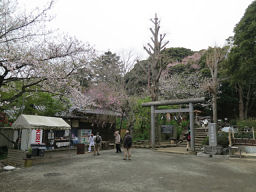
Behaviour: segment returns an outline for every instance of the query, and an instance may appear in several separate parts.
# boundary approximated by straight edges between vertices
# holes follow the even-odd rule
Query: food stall
[[[48,151],[53,149],[62,147],[66,147],[70,145],[70,130],[71,128],[69,124],[65,122],[62,118],[52,117],[33,115],[27,115],[21,114],[17,119],[12,125],[12,127],[14,130],[14,141],[19,140],[19,148],[24,151],[28,150],[29,147],[37,145],[42,147],[43,145]]]

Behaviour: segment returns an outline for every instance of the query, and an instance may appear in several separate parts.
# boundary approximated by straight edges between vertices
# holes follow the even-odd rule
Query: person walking
[[[121,147],[120,144],[121,146],[120,139],[121,139],[120,136],[119,131],[115,131],[114,135],[115,137],[116,152],[117,153],[121,152],[119,153],[123,152],[121,151]]]
[[[186,151],[190,150],[190,142],[191,140],[190,129],[185,135],[187,142],[186,150],[188,150]]]
[[[128,157],[128,160],[131,160],[131,150],[132,142],[132,138],[129,131],[130,130],[126,130],[126,134],[124,138],[124,145],[123,143],[124,147],[124,160],[127,160]]]
[[[94,148],[94,137],[92,133],[89,138],[89,143],[88,152],[91,152],[91,147],[93,146]]]
[[[94,138],[94,146],[95,144],[94,151],[94,155],[97,155],[95,154],[100,155],[99,151],[100,149],[102,139],[100,135],[99,136],[99,132],[97,132],[96,136]]]

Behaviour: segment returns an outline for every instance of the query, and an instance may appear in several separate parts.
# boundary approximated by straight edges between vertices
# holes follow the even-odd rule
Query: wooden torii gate
[[[196,103],[200,103],[205,101],[205,98],[203,97],[199,98],[181,99],[176,100],[172,100],[158,101],[143,103],[142,106],[145,107],[151,107],[151,144],[152,148],[155,148],[155,114],[162,113],[170,113],[185,112],[189,112],[190,129],[191,139],[191,150],[193,151],[195,150],[194,143],[195,138],[194,129],[194,113],[193,104]],[[189,108],[173,109],[161,109],[163,110],[157,109],[157,106],[170,105],[175,105],[178,104],[189,104]]]

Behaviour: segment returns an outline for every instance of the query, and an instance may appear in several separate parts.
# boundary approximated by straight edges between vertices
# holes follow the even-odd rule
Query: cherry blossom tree
[[[102,82],[97,85],[92,86],[86,93],[94,102],[96,107],[103,109],[107,109],[112,110],[117,112],[121,112],[121,107],[124,101],[125,102],[127,99],[126,94],[120,90],[116,90],[115,87],[112,87],[107,84]]]
[[[20,97],[26,92],[33,92],[44,91],[64,95],[72,95],[74,102],[83,99],[83,103],[85,104],[89,101],[87,97],[81,97],[82,95],[79,91],[79,82],[75,80],[74,75],[78,69],[87,67],[88,63],[94,56],[94,50],[87,43],[87,46],[74,38],[66,37],[60,38],[45,30],[46,23],[52,19],[48,16],[48,12],[53,5],[53,0],[43,9],[36,9],[29,14],[19,12],[16,6],[18,2],[14,1],[10,1],[4,0],[0,2],[0,49],[1,53],[0,60],[0,106],[2,107]]]
[[[166,69],[162,73],[159,81],[160,87],[160,91],[161,95],[166,99],[181,99],[195,97],[199,97],[204,96],[206,92],[205,87],[205,82],[208,82],[208,77],[203,76],[201,72],[199,63],[201,58],[205,53],[205,51],[199,51],[201,52],[196,52],[191,55],[185,57],[181,60],[172,62],[168,64]]]
[[[206,79],[206,78],[202,77],[202,76],[198,70],[197,72],[189,73],[176,73],[166,77],[162,76],[160,79],[160,94],[166,99],[181,99],[195,97],[200,97],[204,96],[205,92],[204,84]]]
[[[123,120],[127,116],[130,109],[130,104],[129,106],[130,99],[127,94],[125,88],[125,81],[124,76],[129,69],[129,67],[135,62],[134,57],[130,51],[128,54],[123,54],[122,57],[109,51],[99,56],[90,63],[89,69],[91,69],[90,76],[91,80],[90,85],[85,94],[91,98],[95,107],[102,109],[106,109],[111,110],[117,112],[121,115],[120,120],[120,129],[122,128],[122,124]]]

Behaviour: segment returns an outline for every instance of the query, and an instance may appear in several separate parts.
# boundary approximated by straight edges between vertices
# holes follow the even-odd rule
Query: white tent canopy
[[[44,116],[31,115],[27,115],[21,114],[17,119],[12,125],[12,128],[32,129],[71,129],[70,125],[67,123],[61,118]]]

